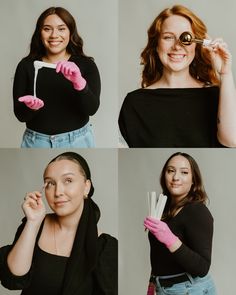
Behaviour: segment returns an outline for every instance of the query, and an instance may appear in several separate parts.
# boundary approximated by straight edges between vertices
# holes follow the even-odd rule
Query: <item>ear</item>
[[[85,182],[85,186],[84,195],[88,195],[91,187],[91,181],[87,179]]]

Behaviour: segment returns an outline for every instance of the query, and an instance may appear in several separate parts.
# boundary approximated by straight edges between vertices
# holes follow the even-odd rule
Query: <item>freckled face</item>
[[[49,164],[45,171],[44,176],[44,181],[46,184],[45,191],[45,195],[48,203],[51,209],[59,216],[67,216],[75,213],[82,212],[83,208],[84,200],[84,196],[88,194],[91,184],[89,180],[86,180],[78,164],[70,160],[62,159]]]
[[[157,49],[159,57],[163,65],[164,71],[173,72],[179,72],[185,70],[189,70],[189,66],[194,59],[195,53],[196,44],[194,43],[188,46],[184,46],[179,43],[179,38],[182,33],[186,31],[190,32],[194,36],[189,20],[184,17],[177,15],[172,15],[165,20],[162,25],[161,29],[161,33],[158,41],[158,45]]]
[[[167,167],[165,173],[165,180],[167,188],[172,198],[176,199],[176,201],[178,201],[182,199],[187,195],[191,188],[192,184],[192,172],[190,164],[188,160],[184,157],[180,155],[178,155],[174,157],[168,162]]]

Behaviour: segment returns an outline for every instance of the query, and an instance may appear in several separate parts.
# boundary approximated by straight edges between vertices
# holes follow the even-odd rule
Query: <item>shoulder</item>
[[[18,63],[17,68],[18,72],[20,70],[24,71],[22,70],[32,70],[33,68],[33,62],[34,60],[32,58],[26,57],[24,58]]]
[[[77,65],[91,67],[97,67],[95,62],[93,58],[85,56],[77,55],[73,55],[70,57],[70,61],[72,61],[76,63]]]
[[[98,240],[98,249],[100,253],[105,252],[111,252],[115,253],[118,249],[118,240],[114,237],[108,234],[104,233],[103,233],[99,235]]]
[[[190,204],[185,207],[184,206],[184,211],[185,215],[189,217],[190,218],[200,220],[200,219],[202,220],[204,219],[213,220],[213,219],[212,215],[210,211],[204,203],[193,203],[191,204]]]

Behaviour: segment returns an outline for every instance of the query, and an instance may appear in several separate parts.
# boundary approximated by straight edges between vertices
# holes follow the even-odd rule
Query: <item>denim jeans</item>
[[[94,138],[92,127],[90,123],[87,123],[86,125],[79,129],[69,132],[53,135],[48,135],[36,132],[32,130],[27,128],[24,133],[23,138],[21,145],[21,148],[88,148],[95,147],[95,143]]]
[[[185,282],[174,284],[173,286],[169,287],[161,287],[157,277],[156,281],[157,283],[156,294],[159,295],[217,295],[214,283],[210,276],[211,275],[205,275],[207,276],[201,278],[201,277],[192,278],[188,273],[190,280]]]

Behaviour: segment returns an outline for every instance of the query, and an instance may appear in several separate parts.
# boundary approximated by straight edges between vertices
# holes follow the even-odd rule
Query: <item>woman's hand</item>
[[[45,217],[46,213],[46,209],[44,204],[42,200],[42,193],[38,191],[34,191],[34,192],[27,193],[24,199],[24,203],[22,204],[22,208],[27,219],[27,221],[32,221],[37,223],[41,223]]]
[[[213,67],[219,75],[223,75],[231,73],[231,69],[232,61],[231,53],[229,52],[227,44],[221,38],[217,38],[211,42],[209,46],[203,47],[209,52],[211,59]]]
[[[166,223],[155,218],[150,217],[146,217],[144,221],[144,226],[161,242],[165,244],[167,248],[171,248],[172,246],[176,244],[177,241],[179,241],[178,237],[174,235]]]
[[[18,100],[20,102],[26,103],[24,104],[29,108],[34,110],[38,110],[44,106],[44,102],[40,99],[31,95],[26,95],[21,97],[19,97]]]
[[[67,79],[72,82],[75,89],[80,91],[80,90],[84,89],[86,85],[86,81],[82,76],[79,68],[74,62],[66,61],[62,61],[57,63],[56,70],[57,73],[61,72],[64,76]]]

